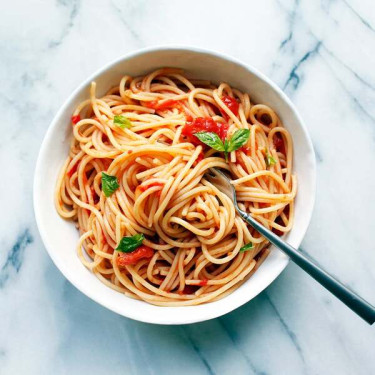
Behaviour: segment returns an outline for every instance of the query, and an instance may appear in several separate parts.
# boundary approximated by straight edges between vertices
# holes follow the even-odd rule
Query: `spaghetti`
[[[231,175],[241,209],[250,213],[265,226],[281,235],[291,229],[293,222],[293,203],[296,193],[296,178],[292,174],[292,139],[275,112],[267,105],[251,103],[249,95],[222,83],[218,87],[205,80],[189,80],[179,69],[163,68],[144,76],[134,78],[126,76],[103,97],[97,99],[95,82],[91,83],[90,98],[79,104],[72,116],[73,138],[68,157],[58,177],[55,198],[56,211],[64,218],[75,221],[80,234],[77,248],[80,261],[106,285],[128,296],[161,306],[178,306],[195,305],[220,299],[232,292],[253,274],[267,256],[269,243],[237,215],[230,199],[205,179],[204,174],[212,167],[224,169]],[[248,137],[233,149],[228,148],[239,130]],[[210,133],[220,145],[211,147],[197,135]]]

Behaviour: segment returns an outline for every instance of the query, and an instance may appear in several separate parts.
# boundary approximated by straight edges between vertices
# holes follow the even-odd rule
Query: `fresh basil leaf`
[[[102,172],[102,190],[104,193],[106,197],[110,197],[119,187],[119,184],[116,176],[112,176],[107,174],[104,172]]]
[[[136,235],[129,237],[123,237],[116,248],[116,250],[121,252],[128,253],[132,252],[142,245],[142,243],[145,238],[143,234],[136,234]]]
[[[242,247],[241,246],[240,252],[244,252],[250,250],[254,248],[254,246],[252,242],[251,242],[247,244]]]
[[[268,167],[272,165],[275,165],[276,163],[276,162],[272,155],[270,155],[270,154],[267,150],[266,153],[266,164]]]
[[[228,147],[229,143],[227,139],[225,139],[224,142],[224,149],[225,159],[228,163]]]
[[[250,130],[248,129],[238,129],[233,135],[228,142],[228,146],[227,151],[230,152],[234,151],[238,149],[244,145],[248,140],[250,135]]]
[[[218,151],[225,151],[225,148],[223,143],[219,136],[214,132],[206,132],[202,131],[202,132],[193,133],[200,141],[212,148]]]
[[[115,115],[114,118],[114,124],[119,127],[123,129],[126,128],[130,128],[132,125],[131,121],[125,116],[121,115]]]

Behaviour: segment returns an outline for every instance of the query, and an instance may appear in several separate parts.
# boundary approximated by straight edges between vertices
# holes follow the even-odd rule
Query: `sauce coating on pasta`
[[[231,200],[205,179],[204,174],[212,167],[224,169],[231,175],[241,209],[250,213],[264,225],[281,235],[289,231],[293,224],[293,204],[296,193],[296,179],[292,172],[292,139],[275,112],[266,105],[252,103],[248,94],[222,83],[215,85],[209,81],[188,79],[180,69],[163,68],[141,77],[124,76],[118,85],[112,88],[103,96],[97,94],[96,83],[92,83],[88,99],[78,105],[71,118],[73,138],[67,159],[61,170],[56,186],[55,203],[58,213],[64,218],[75,222],[80,234],[77,248],[80,261],[106,285],[128,296],[161,306],[175,306],[194,305],[214,301],[227,295],[237,288],[253,274],[267,256],[269,243],[237,215]]]

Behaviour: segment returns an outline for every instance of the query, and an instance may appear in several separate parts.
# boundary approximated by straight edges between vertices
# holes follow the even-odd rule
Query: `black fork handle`
[[[339,281],[319,266],[315,260],[296,249],[259,223],[251,216],[242,210],[238,210],[241,217],[274,245],[284,252],[296,264],[311,276],[319,283],[345,304],[353,311],[368,323],[371,325],[375,322],[375,307],[370,304]]]

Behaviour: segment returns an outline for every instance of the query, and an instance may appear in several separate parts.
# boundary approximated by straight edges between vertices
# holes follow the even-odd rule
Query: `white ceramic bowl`
[[[78,233],[72,222],[64,220],[56,213],[53,197],[58,172],[68,154],[69,145],[72,135],[70,121],[72,112],[78,103],[88,98],[90,81],[97,81],[98,95],[104,94],[110,87],[118,83],[124,74],[135,76],[141,75],[160,67],[170,66],[182,68],[192,77],[211,80],[215,82],[227,82],[234,87],[249,93],[252,101],[270,105],[277,112],[286,128],[290,131],[294,141],[294,171],[298,178],[298,193],[295,204],[295,222],[293,228],[286,238],[292,246],[299,247],[309,223],[313,208],[315,193],[315,158],[312,144],[302,120],[293,105],[283,92],[271,81],[255,69],[230,57],[215,52],[187,47],[154,47],[131,53],[109,64],[84,81],[70,96],[58,112],[50,125],[41,147],[35,172],[34,185],[34,206],[37,224],[46,248],[54,263],[70,282],[90,298],[109,309],[122,315],[140,321],[159,324],[184,324],[202,321],[218,317],[235,309],[252,299],[267,287],[284,269],[288,263],[288,257],[275,248],[255,274],[238,289],[228,296],[216,302],[196,306],[180,307],[159,307],[129,298],[105,286],[88,270],[82,265],[76,254],[76,248]]]

